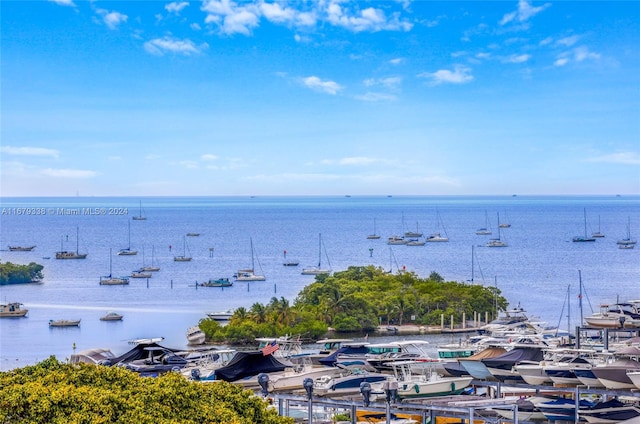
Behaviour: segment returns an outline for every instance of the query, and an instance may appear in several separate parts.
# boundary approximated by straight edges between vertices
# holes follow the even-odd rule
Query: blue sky
[[[79,195],[285,195],[640,194],[640,2],[556,1],[491,1],[255,2],[195,1],[1,1],[1,187],[3,196]]]

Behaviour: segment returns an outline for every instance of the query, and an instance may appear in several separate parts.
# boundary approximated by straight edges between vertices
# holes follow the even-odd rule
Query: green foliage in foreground
[[[0,285],[9,284],[16,284],[38,282],[43,279],[42,271],[44,267],[34,262],[27,265],[18,265],[10,262],[0,263]]]
[[[483,317],[486,311],[492,319],[499,310],[505,310],[508,304],[498,288],[447,281],[434,271],[426,279],[409,272],[390,274],[374,266],[360,267],[351,266],[345,271],[337,272],[332,275],[318,275],[315,282],[305,287],[298,295],[293,305],[283,298],[272,298],[267,306],[256,302],[250,309],[238,308],[227,326],[222,326],[210,319],[201,320],[200,327],[211,341],[224,341],[236,343],[253,343],[255,337],[275,337],[287,334],[298,334],[306,338],[316,339],[324,335],[329,326],[340,332],[373,331],[380,324],[395,324],[438,325],[443,314],[448,323],[451,315],[458,324],[464,315],[471,320],[476,312]]]
[[[141,377],[137,374],[121,367],[109,367],[84,364],[76,365],[63,364],[51,357],[38,364],[7,372],[0,372],[0,423],[39,423],[54,424],[58,423],[87,424],[115,423],[158,424],[168,423],[195,424],[213,423],[238,424],[292,424],[293,419],[279,416],[275,410],[267,408],[267,402],[236,385],[221,381],[211,384],[189,381],[178,373],[167,373],[157,378]]]

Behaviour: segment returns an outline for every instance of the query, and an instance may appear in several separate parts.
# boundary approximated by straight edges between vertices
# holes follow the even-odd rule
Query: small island
[[[286,299],[273,297],[267,305],[255,303],[249,309],[241,307],[236,309],[228,324],[224,326],[210,318],[202,319],[198,325],[206,335],[209,342],[241,344],[253,344],[256,337],[276,337],[295,334],[307,340],[316,340],[324,335],[331,329],[340,333],[373,333],[381,325],[401,326],[408,323],[419,326],[440,325],[442,317],[453,318],[457,323],[476,314],[496,318],[498,311],[507,309],[508,303],[497,288],[446,280],[434,271],[426,278],[422,278],[411,272],[388,273],[384,269],[371,266],[351,266],[347,270],[331,274],[321,274],[316,276],[315,282],[303,288],[292,304]]]
[[[10,262],[0,263],[0,285],[17,284],[39,283],[43,278],[42,271],[44,267],[42,265],[32,262],[27,265],[22,265],[14,264]]]

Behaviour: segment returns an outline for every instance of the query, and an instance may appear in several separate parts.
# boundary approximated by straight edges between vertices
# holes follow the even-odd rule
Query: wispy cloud
[[[393,94],[388,93],[372,92],[368,92],[364,94],[354,96],[355,99],[369,102],[392,101],[396,100],[397,96]]]
[[[124,22],[128,21],[128,16],[116,11],[109,11],[105,9],[96,9],[96,13],[101,17],[104,24],[110,29],[114,30],[118,29],[119,25]]]
[[[339,84],[334,81],[328,80],[322,80],[316,76],[310,76],[301,79],[303,85],[316,91],[323,92],[328,94],[335,95],[344,88]]]
[[[165,9],[170,13],[179,14],[183,9],[189,5],[189,3],[185,1],[183,2],[172,2],[165,5]]]
[[[507,57],[503,59],[504,64],[505,63],[523,63],[528,61],[531,57],[531,55],[527,54],[522,54],[518,55],[514,54]]]
[[[446,83],[449,84],[462,84],[470,82],[474,79],[471,73],[471,68],[460,65],[456,65],[453,70],[447,70],[445,69],[436,71],[432,73],[424,73],[418,74],[418,77],[428,79],[432,85],[437,85]]]
[[[403,58],[396,58],[389,60],[389,64],[396,66],[401,64],[405,62],[405,59]]]
[[[567,65],[570,61],[578,62],[582,62],[588,60],[598,60],[602,57],[600,54],[592,52],[585,46],[579,46],[569,51],[561,53],[554,62],[554,65],[559,67]]]
[[[557,40],[555,44],[566,47],[570,47],[577,43],[579,41],[580,37],[581,36],[576,35],[572,35],[574,36],[565,37],[561,39]]]
[[[98,174],[94,171],[89,170],[71,169],[59,169],[47,168],[42,170],[42,174],[49,177],[61,178],[82,179],[86,179],[94,177]]]
[[[402,82],[402,77],[387,77],[385,78],[370,78],[364,80],[364,85],[367,87],[380,86],[392,90],[397,88]]]
[[[636,152],[615,152],[617,153],[606,154],[589,158],[585,161],[589,162],[610,163],[618,164],[631,165],[640,165],[640,153]]]
[[[526,0],[519,0],[518,4],[518,8],[516,11],[505,14],[500,22],[500,25],[505,25],[515,20],[521,23],[528,21],[531,18],[551,6],[551,3],[545,3],[544,5],[536,7],[532,6],[530,2]]]
[[[0,152],[10,155],[29,156],[42,156],[55,158],[59,158],[59,151],[53,149],[37,147],[24,147],[4,146],[0,146]]]
[[[49,1],[57,4],[63,6],[74,7],[76,6],[74,2],[71,0],[49,0]]]
[[[364,166],[372,164],[380,161],[379,159],[367,157],[363,157],[348,157],[337,159],[325,159],[321,161],[321,164],[326,165],[331,165],[354,166]]]
[[[186,55],[199,54],[208,48],[208,44],[204,43],[198,46],[195,43],[188,39],[180,40],[167,36],[151,40],[144,43],[144,49],[151,54],[161,56],[167,53],[179,54]]]
[[[216,155],[212,154],[204,154],[202,155],[201,156],[201,160],[206,161],[214,161],[220,158]]]

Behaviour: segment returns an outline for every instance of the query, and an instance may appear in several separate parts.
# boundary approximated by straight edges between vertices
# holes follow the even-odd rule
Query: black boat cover
[[[538,362],[544,359],[542,349],[538,348],[515,348],[509,351],[508,351],[501,355],[491,358],[482,359],[482,363],[489,368],[503,368],[506,366],[511,366],[519,363],[523,361],[527,361]]]
[[[132,349],[117,357],[110,359],[108,365],[114,365],[122,363],[126,364],[127,363],[135,360],[144,359],[148,359],[150,349],[146,348],[159,348],[169,352],[177,352],[180,350],[165,347],[153,342],[150,343],[139,343],[135,345]]]
[[[239,351],[234,356],[230,362],[225,366],[215,370],[216,379],[232,382],[250,376],[257,375],[263,373],[282,371],[289,365],[284,364],[272,355],[265,355],[260,351]]]
[[[319,360],[318,362],[326,366],[335,366],[337,359],[338,355],[363,355],[369,352],[368,348],[364,345],[350,346],[346,345],[341,347],[331,354],[326,357]]]

